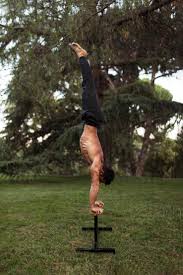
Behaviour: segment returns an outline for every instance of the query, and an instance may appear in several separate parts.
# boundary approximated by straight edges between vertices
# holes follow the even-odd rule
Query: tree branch
[[[165,77],[165,76],[171,76],[173,73],[166,73],[159,76],[155,77],[154,80],[158,79],[158,78]],[[174,72],[175,73],[175,72]]]
[[[104,12],[104,10],[108,8],[110,6],[116,2],[116,0],[113,0],[107,4],[102,8],[98,11],[94,13],[85,20],[80,26],[75,29],[75,32],[77,32],[82,28],[95,16],[100,13]],[[11,26],[0,24],[0,28],[1,27],[8,29],[21,30],[23,31],[25,28],[25,26],[18,26],[20,25],[15,26]],[[66,40],[69,36],[70,37],[71,34],[70,33],[66,35],[65,35],[62,40],[63,43],[65,39]]]
[[[112,68],[113,67],[123,67],[124,65],[137,63],[138,65],[138,63],[143,61],[143,62],[147,64],[148,63],[152,64],[151,63],[156,61],[160,62],[164,60],[162,57],[146,57],[140,56],[142,57],[137,57],[129,59],[128,58],[122,59],[118,62],[113,61],[115,62],[102,63],[103,66],[106,67]]]
[[[117,1],[115,0],[112,1],[107,4],[101,9],[98,11],[94,13],[90,16],[78,27],[77,28],[76,30],[75,28],[75,32],[77,32],[87,24],[92,18],[100,13],[104,12],[105,8],[106,9],[114,3]],[[69,37],[70,37],[70,34],[66,35],[65,35],[62,40],[62,42]]]
[[[8,26],[1,24],[0,23],[0,27],[7,28]]]
[[[178,71],[182,70],[182,68],[180,69],[178,69],[174,71],[171,71],[167,73],[165,73],[154,78],[154,80],[155,80],[162,77],[168,76],[172,76],[172,74],[176,73]]]
[[[146,8],[143,8],[138,11],[134,12],[134,15],[130,16],[127,16],[123,18],[119,21],[114,23],[113,25],[117,26],[121,26],[122,24],[133,20],[134,16],[144,16],[148,15],[148,14],[153,12],[158,9],[159,9],[176,1],[177,0],[164,0],[160,1],[160,2],[150,6]]]
[[[116,88],[112,80],[106,71],[105,70],[104,75],[109,84],[109,87],[115,92],[116,92]]]

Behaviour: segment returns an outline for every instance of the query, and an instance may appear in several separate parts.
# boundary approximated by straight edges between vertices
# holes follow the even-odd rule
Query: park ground
[[[78,247],[87,247],[92,245],[92,232],[82,232],[80,227],[93,225],[93,218],[88,211],[89,177],[45,177],[39,180],[19,182],[13,181],[0,183],[0,274],[47,275],[55,274],[68,275],[95,275],[158,274],[165,275],[183,274],[183,180],[118,177],[111,186],[101,186],[99,197],[105,204],[104,214],[99,217],[99,224],[105,226],[112,226],[113,232],[102,232],[100,236],[100,245],[104,247],[112,247],[116,248],[116,254],[100,254],[78,253],[74,251]]]

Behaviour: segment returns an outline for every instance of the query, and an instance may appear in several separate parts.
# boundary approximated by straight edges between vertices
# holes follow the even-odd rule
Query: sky
[[[183,70],[182,70],[173,75],[174,76],[158,78],[155,83],[160,85],[165,88],[169,90],[173,96],[173,100],[179,102],[183,103]],[[4,91],[12,77],[10,68],[0,66],[0,131],[4,130],[5,124],[5,117],[3,113],[4,109],[4,105],[3,102],[5,99]],[[176,139],[177,134],[180,130],[181,129],[181,125],[183,125],[182,121],[180,125],[175,125],[174,130],[170,132],[168,136],[171,138]],[[141,73],[140,77],[143,78],[149,78],[149,75],[144,75],[146,74]]]
[[[170,91],[170,92],[173,96],[173,101],[183,103],[183,70],[180,71],[176,73],[171,76],[163,77],[158,78],[155,82],[155,84],[161,85],[161,86]],[[173,139],[176,139],[177,135],[177,134],[181,129],[181,128],[183,125],[183,121],[180,121],[182,122],[178,125],[176,124],[174,128],[167,136]],[[150,76],[149,75],[141,74],[141,78],[150,78]]]

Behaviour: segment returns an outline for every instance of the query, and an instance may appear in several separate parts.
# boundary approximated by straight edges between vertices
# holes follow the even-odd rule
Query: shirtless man
[[[73,42],[69,44],[78,57],[81,69],[83,80],[82,85],[83,89],[82,98],[82,106],[83,110],[82,115],[82,119],[84,122],[83,132],[80,139],[80,146],[82,154],[85,159],[90,167],[91,182],[91,186],[89,195],[90,211],[93,215],[99,215],[103,213],[104,202],[97,201],[97,195],[99,191],[99,186],[101,181],[107,185],[110,184],[114,177],[114,172],[112,169],[105,166],[104,159],[103,151],[98,137],[97,130],[104,121],[98,102],[94,83],[90,66],[86,58],[88,54],[79,44]]]

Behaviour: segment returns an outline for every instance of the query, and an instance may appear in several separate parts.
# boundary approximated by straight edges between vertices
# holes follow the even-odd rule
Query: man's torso
[[[80,148],[83,156],[88,163],[90,165],[91,165],[95,157],[98,156],[101,158],[101,162],[103,163],[103,151],[98,137],[97,130],[95,127],[89,125],[85,125],[84,128],[83,132],[80,139]]]

